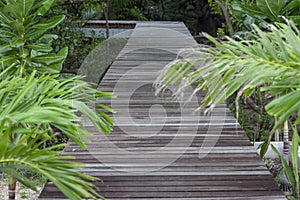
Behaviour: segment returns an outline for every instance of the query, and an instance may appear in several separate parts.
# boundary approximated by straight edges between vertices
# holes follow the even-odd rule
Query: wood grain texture
[[[96,131],[90,122],[84,121],[87,130],[94,134],[88,137],[91,141],[86,150],[79,149],[73,142],[69,142],[63,154],[74,156],[76,161],[87,163],[81,170],[102,180],[94,183],[96,191],[108,199],[125,199],[144,200],[148,199],[169,200],[178,199],[189,200],[196,199],[207,200],[226,199],[230,200],[263,199],[286,199],[280,190],[238,123],[232,115],[224,103],[213,110],[210,115],[204,115],[203,110],[194,113],[206,93],[200,92],[188,102],[184,99],[174,99],[174,91],[170,88],[156,96],[153,87],[153,83],[162,68],[176,58],[177,53],[183,48],[189,48],[197,45],[183,23],[179,22],[138,22],[128,42],[108,71],[99,86],[99,90],[114,92],[118,97],[114,99],[98,100],[111,107],[118,112],[110,116],[117,122],[111,134],[106,136]],[[65,199],[64,195],[58,191],[52,183],[48,182],[39,198],[44,199]]]

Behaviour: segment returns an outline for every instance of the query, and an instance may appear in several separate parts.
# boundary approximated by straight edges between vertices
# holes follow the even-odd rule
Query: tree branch
[[[251,97],[248,97],[245,99],[247,103],[251,108],[252,110],[261,115],[263,114],[259,106],[257,105],[256,104]]]
[[[225,19],[228,29],[230,35],[232,35],[234,31],[233,32],[233,27],[230,19],[230,15],[229,14],[227,4],[228,6],[228,0],[226,1],[226,5],[225,5],[218,0],[214,0],[219,7],[221,8],[224,15]]]

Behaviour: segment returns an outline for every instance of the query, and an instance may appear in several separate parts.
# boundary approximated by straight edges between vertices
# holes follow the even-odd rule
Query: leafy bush
[[[54,17],[50,19],[46,19],[42,17],[53,4],[55,0],[47,0],[41,1],[34,6],[35,0],[27,0],[26,2],[19,0],[5,3],[0,0],[0,21],[1,25],[0,38],[0,55],[1,71],[6,70],[7,75],[18,74],[21,76],[31,74],[35,69],[40,73],[59,73],[62,67],[62,65],[68,53],[67,48],[62,48],[58,53],[54,53],[51,43],[53,39],[57,39],[58,35],[47,34],[47,31],[55,27],[64,20],[64,16],[62,15]]]
[[[76,74],[78,69],[79,69],[85,58],[95,47],[105,39],[104,36],[99,38],[95,36],[87,37],[81,29],[79,29],[79,26],[84,25],[85,21],[90,19],[95,15],[89,14],[90,12],[94,13],[93,9],[95,5],[93,4],[86,4],[89,6],[79,7],[75,7],[83,12],[85,12],[87,8],[93,10],[86,13],[86,14],[90,16],[75,14],[79,11],[74,11],[70,10],[71,5],[57,5],[51,8],[50,12],[48,13],[48,17],[51,18],[58,15],[62,13],[66,16],[65,20],[51,31],[60,37],[53,41],[53,49],[57,52],[64,47],[68,47],[69,51],[63,66],[63,71],[67,73],[72,73]],[[101,13],[97,7],[96,8],[95,13]]]

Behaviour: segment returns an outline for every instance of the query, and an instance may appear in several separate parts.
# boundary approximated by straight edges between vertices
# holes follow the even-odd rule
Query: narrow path
[[[269,172],[259,157],[243,131],[231,114],[225,104],[217,107],[208,117],[201,112],[193,112],[198,106],[204,94],[200,93],[187,102],[184,98],[176,100],[171,96],[174,92],[171,88],[156,96],[152,85],[160,70],[168,63],[173,60],[180,49],[192,47],[197,45],[182,22],[138,22],[127,44],[108,71],[99,87],[101,90],[114,92],[118,97],[112,100],[101,101],[118,111],[114,116],[116,126],[110,135],[106,136],[96,131],[88,121],[86,127],[95,134],[90,137],[91,141],[87,150],[81,150],[74,143],[70,142],[65,149],[65,154],[75,156],[77,161],[85,162],[87,166],[82,170],[91,175],[101,178],[99,182],[95,183],[96,190],[107,199],[181,199],[241,199],[285,199]],[[49,182],[40,196],[44,199],[64,199],[63,195]],[[189,97],[192,92],[187,90],[185,99]]]

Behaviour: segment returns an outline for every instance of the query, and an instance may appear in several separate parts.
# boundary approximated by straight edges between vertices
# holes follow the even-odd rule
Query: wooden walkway
[[[87,150],[82,150],[71,142],[66,147],[64,154],[75,156],[77,161],[85,162],[87,164],[83,171],[91,175],[101,178],[101,181],[95,183],[96,190],[107,199],[170,199],[229,199],[256,199],[285,199],[269,172],[244,133],[225,105],[218,106],[208,117],[201,112],[193,113],[194,109],[198,106],[203,94],[193,97],[187,104],[186,99],[174,100],[172,88],[156,96],[153,89],[152,85],[159,72],[166,64],[174,59],[181,48],[187,48],[197,45],[182,22],[138,22],[127,44],[106,74],[99,87],[101,90],[114,92],[118,97],[112,100],[101,101],[111,106],[118,112],[113,116],[117,124],[109,136],[105,136],[94,129],[89,122],[85,122],[87,129],[95,134],[90,137],[91,141]],[[41,195],[42,199],[64,199],[64,197],[51,183],[47,183]],[[189,90],[185,96],[189,96]]]

